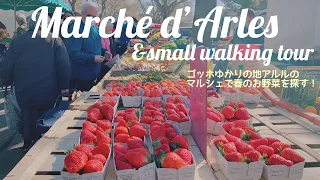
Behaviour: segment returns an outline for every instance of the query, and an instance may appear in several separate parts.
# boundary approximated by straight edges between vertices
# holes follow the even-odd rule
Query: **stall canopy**
[[[36,9],[42,6],[48,6],[50,12],[51,11],[55,11],[53,10],[57,7],[62,7],[64,10],[71,11],[71,8],[61,0],[0,0],[0,9],[7,10],[14,10],[14,14],[15,22],[16,22],[16,11],[22,10],[25,11],[31,11]],[[15,25],[15,30],[16,28],[16,24]]]

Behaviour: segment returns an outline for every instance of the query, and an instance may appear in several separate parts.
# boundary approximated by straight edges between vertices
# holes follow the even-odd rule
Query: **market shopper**
[[[32,141],[37,139],[36,126],[36,121],[48,110],[52,108],[59,94],[68,92],[68,89],[70,77],[70,64],[67,51],[60,38],[52,38],[52,33],[46,38],[41,38],[41,29],[34,39],[32,35],[37,23],[29,18],[28,23],[29,30],[25,33],[15,39],[14,39],[3,60],[0,65],[0,79],[6,84],[13,84],[14,86],[17,101],[21,111],[21,117],[19,125],[19,133],[21,133],[24,141],[24,147],[28,147],[32,142]]]
[[[129,44],[132,38],[130,38],[126,36],[127,24],[124,24],[122,28],[121,34],[120,38],[115,38],[112,50],[116,56],[117,55],[122,56],[127,50]],[[136,31],[136,26],[138,22],[139,21],[135,18],[133,18],[134,22],[134,25],[132,29],[132,33],[135,33]],[[143,38],[140,39],[144,41],[144,42],[148,42],[147,39]],[[116,23],[115,24],[116,26]]]
[[[70,88],[82,91],[89,91],[95,84],[100,72],[101,63],[110,58],[111,54],[102,48],[101,39],[97,25],[93,23],[91,27],[89,37],[87,38],[76,38],[73,36],[65,40],[66,46],[69,54],[71,65],[71,77]],[[81,5],[82,15],[82,21],[80,27],[80,32],[84,31],[85,22],[87,17],[99,17],[99,8],[96,4],[92,2],[86,1]],[[73,31],[73,24],[69,26],[69,32]]]
[[[16,22],[18,25],[17,29],[14,33],[13,38],[19,37],[21,35],[27,31],[27,22],[26,17],[22,14],[17,14],[16,17]]]

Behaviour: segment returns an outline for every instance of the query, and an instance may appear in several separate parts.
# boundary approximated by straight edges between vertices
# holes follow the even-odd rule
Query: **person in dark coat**
[[[70,77],[70,64],[67,51],[61,39],[59,38],[52,38],[52,33],[46,38],[41,38],[40,30],[35,38],[32,38],[33,31],[35,27],[36,23],[29,18],[28,21],[29,31],[14,39],[3,60],[0,65],[0,77],[4,83],[11,84],[13,83],[17,101],[22,113],[19,128],[19,133],[21,133],[24,140],[24,147],[28,147],[31,145],[32,141],[37,139],[36,128],[36,121],[47,111],[52,108],[59,94],[68,92]]]

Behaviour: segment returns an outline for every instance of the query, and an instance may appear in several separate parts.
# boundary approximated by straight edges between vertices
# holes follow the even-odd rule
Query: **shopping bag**
[[[13,88],[10,90],[8,92],[6,87],[6,94],[5,98],[4,107],[5,117],[8,128],[14,130],[14,131],[18,131],[21,114],[21,111],[16,99],[15,92]]]

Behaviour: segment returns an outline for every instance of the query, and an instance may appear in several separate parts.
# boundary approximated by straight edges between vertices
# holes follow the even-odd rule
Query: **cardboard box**
[[[298,180],[302,179],[305,162],[301,162],[301,163],[294,164],[294,165],[290,167],[283,165],[275,165],[267,166],[269,165],[264,165],[263,172],[263,177],[267,180]]]
[[[168,119],[167,121],[172,123],[172,124],[177,126],[181,131],[183,135],[190,135],[191,133],[192,123],[189,117],[189,121],[180,123],[173,121],[172,121]]]
[[[140,107],[142,102],[142,98],[143,90],[139,89],[138,90],[138,91],[140,95],[138,96],[125,96],[121,95],[123,106],[123,107],[130,108],[135,108]]]
[[[222,91],[220,89],[219,93],[224,97],[225,97],[225,102],[240,102],[240,97],[238,92],[233,93]]]
[[[241,102],[248,103],[259,104],[260,102],[261,97],[261,93],[257,94],[253,94],[247,93],[240,91],[239,90],[239,95],[241,100],[243,101]]]
[[[247,163],[235,162],[228,162],[221,154],[212,142],[210,144],[214,157],[217,161],[217,163],[224,175],[230,180],[258,180],[260,179],[262,175],[264,162],[262,161],[256,162],[252,162],[248,164]]]
[[[210,104],[212,106],[210,107],[217,108],[223,106],[225,101],[225,97],[223,96],[219,97],[221,98],[212,97],[208,97],[207,100]]]
[[[101,180],[105,178],[107,172],[109,161],[111,157],[112,147],[110,147],[110,153],[104,166],[103,171],[99,172],[90,173],[82,174],[72,174],[68,172],[64,169],[61,172],[62,179],[67,180]]]

